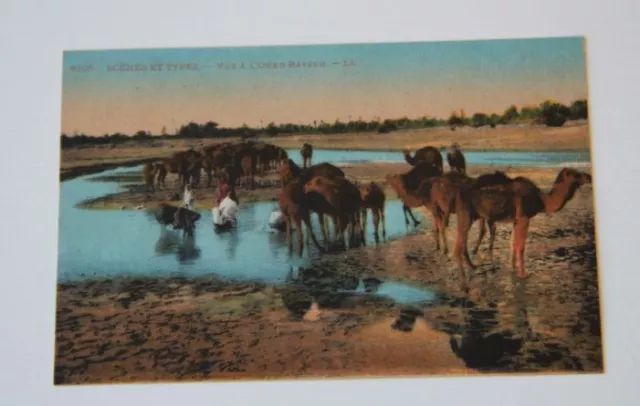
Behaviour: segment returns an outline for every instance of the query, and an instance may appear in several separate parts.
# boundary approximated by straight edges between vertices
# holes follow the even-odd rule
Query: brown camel
[[[151,163],[146,163],[143,168],[143,177],[145,184],[147,193],[151,189],[151,192],[155,192],[154,182],[157,171],[155,165]]]
[[[459,144],[456,143],[452,145],[450,150],[447,154],[447,161],[449,165],[451,171],[456,171],[462,173],[466,173],[466,160],[463,153],[460,149]]]
[[[201,179],[202,160],[198,153],[194,153],[188,157],[185,171],[183,175],[185,184],[189,184],[193,187],[199,187]]]
[[[341,178],[345,178],[345,173],[339,168],[329,163],[324,162],[314,165],[302,170],[300,177],[302,183],[306,183],[314,177],[319,176],[325,177],[330,179]]]
[[[311,165],[312,157],[313,153],[313,149],[312,145],[308,143],[304,143],[300,151],[301,156],[303,160],[303,168],[305,169],[309,166]]]
[[[382,222],[382,229],[383,239],[386,239],[385,210],[385,203],[386,197],[381,187],[377,183],[372,182],[359,187],[362,202],[361,217],[361,225],[362,233],[365,234],[367,219],[367,209],[371,210],[374,230],[374,237],[377,244],[379,241],[379,234],[378,230],[380,221]],[[362,239],[364,240],[364,234]]]
[[[410,224],[407,214],[412,218],[415,227],[421,224],[414,216],[410,209],[423,206],[423,202],[421,197],[417,195],[417,191],[424,180],[442,175],[442,169],[425,162],[418,162],[409,172],[402,174],[386,175],[386,181],[396,192],[403,203],[403,211],[407,228]]]
[[[409,149],[402,150],[406,161],[409,165],[415,166],[419,162],[424,162],[431,165],[438,167],[443,172],[443,161],[442,156],[439,150],[431,146],[427,146],[417,150],[412,158]]]
[[[167,171],[166,167],[163,162],[159,162],[155,164],[155,166],[157,174],[157,185],[162,187],[165,188],[165,179],[167,175]]]
[[[288,159],[280,166],[279,171],[281,186],[283,187],[292,180],[300,177],[301,171],[300,167],[291,159]]]
[[[212,159],[212,164],[214,175],[218,171],[224,169],[228,165],[232,163],[232,158],[231,154],[227,151],[223,150],[217,150],[213,152]]]
[[[357,242],[357,235],[360,234],[360,242],[363,242],[359,214],[362,203],[359,188],[346,179],[339,177],[331,179],[321,176],[316,176],[304,184],[304,193],[317,193],[323,196],[331,208],[330,213],[334,219],[336,227],[336,232],[340,246],[345,246],[344,242],[345,231],[349,228],[350,241],[354,244]]]
[[[289,252],[291,254],[293,249],[292,232],[292,225],[295,223],[298,236],[298,255],[302,257],[303,249],[303,230],[302,223],[306,224],[307,233],[311,238],[314,244],[320,252],[324,252],[324,250],[317,241],[312,229],[310,219],[310,212],[307,202],[307,198],[303,189],[303,185],[297,180],[293,180],[283,187],[279,198],[279,208],[285,217]]]
[[[427,179],[422,182],[416,194],[421,197],[425,207],[430,210],[433,216],[433,231],[437,249],[440,250],[440,239],[442,239],[443,249],[443,254],[447,255],[448,251],[448,247],[446,233],[446,228],[448,227],[450,214],[456,213],[456,201],[460,190],[473,187],[478,189],[485,188],[490,188],[508,184],[511,180],[507,175],[500,171],[494,173],[484,174],[475,179],[458,172],[450,172],[440,176]],[[474,255],[478,250],[484,235],[484,220],[481,224],[481,231],[474,251]],[[492,237],[490,243],[490,251],[491,251],[495,234],[495,226],[492,229]]]
[[[201,162],[201,166],[204,171],[206,176],[207,176],[207,187],[211,187],[212,186],[213,176],[214,171],[213,158],[211,155],[207,155],[206,153],[203,153],[200,158]]]
[[[554,213],[562,209],[569,200],[573,197],[580,186],[591,183],[591,175],[571,168],[563,168],[559,173],[550,192],[544,194],[530,179],[523,177],[514,178],[509,184],[493,188],[472,188],[462,189],[456,203],[456,209],[458,221],[458,233],[454,255],[456,261],[460,269],[462,279],[464,280],[464,262],[471,270],[476,269],[469,257],[467,246],[468,232],[473,222],[478,219],[484,219],[489,225],[489,229],[495,222],[513,222],[511,255],[512,267],[521,279],[526,276],[524,265],[524,252],[530,220],[540,212]]]
[[[250,189],[254,189],[254,163],[255,161],[251,155],[247,154],[242,157],[240,163],[241,161],[241,166],[242,172],[244,176],[244,184],[246,188],[248,183]]]

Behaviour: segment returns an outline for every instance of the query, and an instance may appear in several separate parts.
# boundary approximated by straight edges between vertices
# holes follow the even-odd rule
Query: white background
[[[542,0],[524,1],[349,1],[345,0],[241,1],[89,1],[50,1],[0,0],[0,177],[2,228],[0,235],[0,327],[0,405],[120,405],[131,404],[164,405],[189,404],[315,405],[340,404],[393,405],[407,404],[488,405],[501,401],[511,405],[640,405],[638,304],[640,273],[637,260],[638,195],[639,99],[638,72],[640,4],[637,0],[579,1]],[[157,384],[53,387],[53,365],[58,202],[59,148],[62,50],[71,49],[378,42],[553,36],[584,35],[588,38],[588,73],[602,307],[604,313],[605,375],[572,376],[445,378],[244,383]]]

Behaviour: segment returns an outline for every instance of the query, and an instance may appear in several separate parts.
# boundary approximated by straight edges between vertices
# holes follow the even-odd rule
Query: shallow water
[[[158,224],[152,214],[145,211],[102,211],[81,209],[74,207],[79,201],[119,191],[117,183],[89,181],[89,178],[132,171],[132,168],[114,170],[66,181],[61,184],[60,240],[59,245],[59,279],[65,281],[122,276],[163,276],[178,275],[192,277],[215,274],[221,277],[236,280],[248,280],[279,284],[284,282],[291,268],[308,265],[319,253],[312,247],[310,251],[306,247],[302,258],[289,258],[285,234],[272,232],[267,226],[269,214],[277,205],[273,202],[261,202],[241,205],[238,226],[234,231],[220,234],[214,233],[211,211],[204,211],[193,238],[184,238],[169,227],[165,230]],[[432,300],[432,293],[406,285],[386,281],[379,287],[378,294],[388,296],[401,303]],[[400,202],[394,201],[387,204],[387,238],[401,237],[407,233]],[[367,240],[368,244],[373,244],[373,231],[369,225]],[[317,219],[313,216],[316,237],[321,239]],[[361,282],[355,292],[365,292]]]
[[[522,152],[500,151],[465,151],[464,154],[468,165],[496,165],[503,166],[556,167],[581,165],[590,163],[590,155],[588,151],[580,152]],[[403,153],[395,151],[368,151],[313,149],[313,163],[330,162],[338,165],[377,162],[386,162],[390,163],[405,162]],[[299,150],[291,149],[286,152],[295,163],[302,164],[302,161]],[[442,153],[444,162],[447,168],[446,153]]]
[[[152,215],[144,211],[104,211],[80,209],[74,206],[80,201],[118,192],[118,183],[89,181],[91,178],[140,170],[139,168],[121,168],[62,182],[61,190],[58,275],[60,280],[76,280],[122,276],[166,276],[177,275],[191,277],[213,274],[229,279],[259,281],[277,284],[284,283],[291,268],[309,265],[318,254],[314,248],[306,248],[303,258],[289,257],[285,234],[272,232],[267,226],[268,215],[277,205],[273,202],[243,203],[240,208],[238,228],[230,233],[216,234],[213,229],[211,211],[204,211],[193,238],[183,239],[182,235],[169,229],[163,230]],[[588,153],[555,153],[465,152],[469,164],[549,166],[563,165],[567,163],[588,161]],[[402,154],[397,152],[326,150],[314,150],[314,162],[350,163],[379,161],[398,162],[403,161]],[[387,281],[378,287],[377,294],[390,297],[400,303],[412,303],[432,300],[434,293],[403,284]],[[389,201],[386,206],[386,221],[387,237],[392,240],[408,233],[399,201]],[[373,244],[373,233],[369,218],[367,244]],[[321,239],[316,217],[312,216],[316,238]],[[299,152],[289,151],[294,161],[300,161]],[[365,291],[361,280],[355,292]],[[413,210],[416,217],[421,218],[419,211]]]

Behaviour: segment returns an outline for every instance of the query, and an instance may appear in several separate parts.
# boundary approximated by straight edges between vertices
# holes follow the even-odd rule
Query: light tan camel
[[[454,253],[454,257],[459,267],[462,279],[464,280],[464,263],[472,270],[476,268],[470,260],[467,247],[468,232],[473,222],[478,219],[483,219],[488,223],[490,228],[497,222],[513,222],[514,226],[512,236],[511,259],[513,268],[521,279],[525,277],[524,256],[524,251],[530,220],[540,212],[554,213],[562,209],[569,200],[573,197],[580,186],[591,183],[592,175],[569,168],[563,168],[559,173],[550,192],[544,194],[530,179],[523,177],[514,178],[509,184],[500,187],[490,188],[470,188],[460,190],[456,203],[458,234]]]
[[[403,211],[405,219],[405,223],[408,228],[409,220],[408,215],[412,218],[415,227],[420,224],[411,211],[411,208],[415,208],[423,206],[423,199],[416,193],[422,182],[428,178],[440,176],[442,173],[442,169],[424,162],[418,162],[409,172],[401,174],[391,174],[386,176],[386,181],[395,191],[399,198],[403,203]]]

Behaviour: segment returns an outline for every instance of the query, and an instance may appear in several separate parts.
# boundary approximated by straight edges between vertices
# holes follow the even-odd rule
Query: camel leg
[[[469,258],[467,244],[468,233],[472,223],[469,211],[463,210],[457,210],[457,234],[456,245],[454,251],[454,258],[459,268],[461,280],[465,281],[465,271],[463,261],[463,257],[468,267],[473,270],[475,267]]]
[[[329,241],[328,241],[325,217],[323,213],[317,213],[318,219],[320,226],[324,243],[325,248],[328,248]]]
[[[288,243],[289,255],[291,255],[293,250],[292,235],[292,224],[291,219],[287,216],[285,220],[286,221],[286,225],[287,239]]]
[[[374,236],[376,244],[380,243],[379,242],[379,228],[381,219],[382,211],[379,209],[374,209],[372,213],[373,218]],[[384,223],[383,226],[384,228]]]
[[[473,252],[474,257],[478,253],[481,243],[481,242],[484,237],[486,232],[486,228],[484,218],[480,223],[480,227],[479,234],[476,245],[473,251]]]
[[[409,208],[405,205],[403,205],[403,212],[405,220],[406,227],[409,227],[409,220],[407,214],[407,213],[409,210]]]
[[[346,225],[343,218],[341,216],[337,216],[335,217],[336,225],[336,237],[340,247],[342,248],[346,248],[345,239],[345,233]]]
[[[354,219],[356,223],[358,233],[357,236],[361,237],[359,238],[360,244],[365,245],[365,239],[364,228],[363,230],[364,225],[359,215],[359,211],[354,212]]]
[[[297,246],[299,256],[302,257],[303,252],[304,240],[304,230],[302,226],[302,220],[300,216],[296,216],[295,220],[296,226],[296,230],[298,234],[297,242],[298,244],[298,248]]]
[[[440,251],[440,244],[439,229],[438,222],[436,218],[436,217],[435,213],[432,218],[432,231],[434,239],[436,243],[436,251]]]
[[[446,221],[441,216],[438,221],[438,224],[440,229],[440,233],[439,233],[442,240],[443,251],[443,255],[446,257],[448,254],[448,245],[446,231]]]
[[[407,216],[407,212],[413,221],[414,225],[414,227],[417,227],[420,223],[421,222],[417,221],[413,214],[411,210],[408,206],[404,205],[403,204],[403,209],[405,217],[405,221],[407,228],[409,225],[409,220]]]
[[[361,233],[361,238],[364,244],[365,240],[366,236],[365,237],[366,232],[368,216],[368,212],[366,208],[365,208],[360,211]],[[374,209],[372,209],[372,215],[374,223],[374,236],[376,239],[376,244],[378,241],[377,242],[376,232],[377,234],[375,227],[375,218],[376,214]]]
[[[518,277],[522,278],[526,277],[524,266],[524,253],[525,247],[529,224],[529,218],[523,217],[516,221],[514,229],[514,244],[513,242],[514,254],[515,260],[513,261],[517,267]]]
[[[325,251],[322,246],[318,242],[312,229],[310,218],[310,213],[306,212],[302,217],[302,219],[307,229],[307,240],[310,237],[313,243],[320,252],[325,252]]]
[[[414,227],[416,227],[421,223],[415,217],[411,209],[407,207],[407,210],[410,216],[413,221],[414,225]]]
[[[386,219],[385,208],[384,203],[380,209],[379,208],[380,214],[380,220],[382,224],[382,230],[383,240],[386,240]]]
[[[493,258],[492,252],[496,234],[496,223],[494,222],[487,222],[489,229],[490,234],[489,245],[489,258]]]

